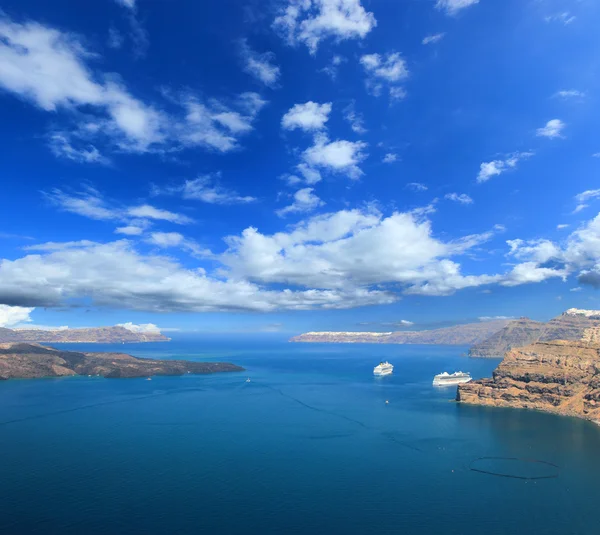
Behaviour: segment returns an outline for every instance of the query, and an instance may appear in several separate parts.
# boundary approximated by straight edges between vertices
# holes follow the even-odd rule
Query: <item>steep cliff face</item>
[[[592,313],[596,311],[571,309],[546,323],[533,321],[527,318],[523,318],[511,322],[503,329],[494,334],[488,339],[471,347],[469,351],[469,356],[478,357],[501,357],[511,348],[524,346],[539,341],[562,340],[581,340],[589,331],[600,327],[600,318]]]
[[[600,344],[581,341],[555,340],[546,342],[539,342],[520,348],[510,350],[493,374],[493,378],[474,381],[458,387],[457,400],[464,403],[490,406],[535,409],[565,415],[575,416],[596,421],[600,420]]]
[[[310,332],[291,338],[290,342],[350,343],[373,343],[396,344],[424,344],[447,345],[469,345],[478,343],[488,338],[494,333],[505,327],[510,320],[494,320],[491,321],[460,325],[432,330],[416,331],[403,331],[382,333],[372,332]]]
[[[51,330],[31,329],[16,329],[0,328],[0,343],[7,342],[24,342],[37,343],[41,342],[50,343],[73,343],[77,342],[98,343],[121,343],[150,342],[167,341],[170,339],[158,332],[135,332],[120,326],[114,326],[112,327],[82,328],[72,329]]]

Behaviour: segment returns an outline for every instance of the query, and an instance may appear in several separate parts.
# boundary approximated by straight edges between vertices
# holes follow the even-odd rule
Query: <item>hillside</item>
[[[20,343],[0,344],[0,379],[55,377],[79,375],[97,375],[110,378],[148,377],[158,375],[182,375],[187,373],[202,374],[219,372],[244,371],[241,367],[229,363],[197,362],[178,360],[143,359],[120,353],[87,353],[57,350],[36,344]]]
[[[512,348],[519,347],[540,341],[561,340],[580,340],[586,336],[590,336],[589,331],[600,327],[600,311],[594,311],[575,309],[570,309],[546,323],[533,321],[527,318],[523,318],[511,322],[504,328],[482,342],[475,344],[469,351],[469,356],[478,357],[501,357]]]
[[[153,342],[166,341],[170,339],[159,332],[135,332],[120,326],[84,328],[52,330],[30,329],[16,329],[0,328],[0,343],[15,342],[48,343],[120,343]]]
[[[528,408],[565,415],[575,416],[596,421],[600,420],[600,345],[592,342],[555,340],[550,342],[539,342],[520,348],[510,350],[494,372],[492,378],[473,381],[458,387],[457,400],[464,403],[498,407]]]
[[[371,343],[394,344],[420,344],[443,345],[472,345],[483,341],[506,326],[510,320],[494,320],[490,321],[466,324],[432,330],[414,331],[403,331],[382,333],[372,332],[310,332],[291,338],[290,342],[323,343]]]

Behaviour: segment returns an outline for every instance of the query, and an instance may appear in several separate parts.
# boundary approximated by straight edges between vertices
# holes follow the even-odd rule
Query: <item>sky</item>
[[[596,128],[600,121],[600,4],[592,0],[224,0],[217,2],[138,0],[4,0],[0,12],[0,180],[0,327],[48,326],[149,325],[171,330],[232,333],[419,329],[496,317],[529,317],[545,321],[570,307],[600,309],[600,139]]]

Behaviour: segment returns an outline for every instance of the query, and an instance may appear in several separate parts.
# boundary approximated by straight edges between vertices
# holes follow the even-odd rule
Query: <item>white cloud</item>
[[[338,289],[352,287],[368,288],[372,285],[397,284],[403,285],[408,293],[447,294],[461,288],[493,282],[496,277],[482,276],[463,277],[460,273],[460,266],[447,258],[462,253],[490,238],[490,233],[465,237],[452,242],[443,242],[433,238],[430,222],[408,213],[396,213],[386,218],[377,212],[352,210],[317,216],[294,227],[288,232],[265,235],[252,228],[246,229],[242,235],[228,238],[229,249],[221,258],[229,267],[234,278],[245,278],[264,283],[289,284],[317,288]],[[376,262],[364,261],[377,258]]]
[[[72,136],[65,132],[54,132],[49,137],[49,146],[54,155],[60,158],[65,158],[80,163],[94,163],[109,164],[110,160],[102,155],[94,145],[83,142],[81,147],[77,147],[72,144]]]
[[[119,326],[136,333],[148,333],[161,334],[161,329],[156,325],[151,323],[145,324],[133,324],[131,321],[126,323],[118,324],[115,326]]]
[[[390,99],[393,101],[400,100],[404,100],[402,99],[406,98],[407,94],[404,88],[400,87],[390,87],[389,89]]]
[[[468,7],[479,3],[479,0],[437,0],[436,8],[443,10],[449,15],[453,15],[457,13],[461,10]]]
[[[241,40],[241,53],[244,64],[244,71],[254,77],[268,87],[275,87],[280,76],[280,68],[274,64],[275,56],[272,52],[268,52],[260,54],[250,48],[246,40]]]
[[[576,195],[575,198],[577,205],[573,212],[573,213],[577,213],[581,211],[589,206],[586,202],[600,197],[600,188],[595,190],[588,190]]]
[[[283,217],[291,213],[310,212],[325,204],[318,196],[313,193],[313,188],[305,188],[297,191],[294,195],[294,200],[292,204],[276,212],[278,216]]]
[[[183,198],[189,200],[198,200],[212,204],[219,204],[223,205],[252,203],[258,200],[254,197],[250,196],[241,196],[236,191],[227,189],[220,184],[220,172],[218,174],[199,176],[195,179],[187,180],[181,185],[162,188],[154,188],[153,193],[158,194],[164,193],[169,194],[178,194]]]
[[[508,170],[515,169],[520,160],[527,159],[535,154],[532,152],[518,152],[507,155],[504,159],[500,159],[489,162],[485,162],[480,165],[480,170],[476,182],[481,183],[486,181],[493,177],[501,174]]]
[[[323,129],[329,118],[329,115],[332,109],[332,103],[326,103],[320,104],[310,101],[303,104],[296,104],[284,115],[281,122],[282,128],[288,130],[292,130],[299,128],[305,131],[317,131]]]
[[[350,39],[363,39],[377,24],[374,15],[363,8],[360,0],[287,0],[286,4],[274,21],[273,27],[283,35],[289,44],[303,43],[308,47],[311,54],[315,54],[321,41],[329,37],[333,38],[339,41]]]
[[[545,126],[537,129],[536,134],[539,137],[558,138],[562,137],[561,134],[566,125],[559,119],[554,119],[547,122]]]
[[[380,78],[389,82],[395,82],[407,78],[409,73],[406,65],[406,61],[402,58],[400,53],[389,53],[382,57],[379,53],[364,55],[360,58],[360,62],[368,73],[376,78]]]
[[[425,185],[421,183],[415,182],[410,183],[406,184],[405,188],[411,190],[418,192],[421,191],[427,191],[428,187]]]
[[[427,36],[422,40],[422,45],[434,44],[440,41],[445,37],[445,33],[437,33],[439,34],[435,34]]]
[[[583,92],[578,90],[570,89],[572,90],[561,90],[557,92],[554,96],[557,97],[564,99],[581,99],[585,97],[587,95]]]
[[[373,96],[380,96],[383,89],[383,82],[390,84],[406,79],[409,74],[405,61],[399,53],[392,52],[383,56],[377,53],[364,55],[359,59],[368,76],[366,83],[366,88]],[[389,91],[391,100],[400,100],[406,97],[406,91],[401,87],[395,86],[390,86]]]
[[[387,153],[384,157],[382,161],[384,163],[392,163],[396,162],[398,158],[396,154],[394,153]]]
[[[147,204],[146,204],[135,207],[129,207],[126,211],[127,215],[136,218],[144,219],[161,220],[179,224],[188,224],[193,222],[193,220],[187,216],[168,211],[168,210],[159,209]]]
[[[515,317],[511,316],[482,316],[478,318],[479,320],[484,322],[488,321],[499,320],[513,319]]]
[[[451,193],[445,195],[445,199],[446,199],[463,204],[473,204],[473,199],[469,196],[465,194]]]
[[[304,151],[303,156],[306,163],[313,167],[321,167],[328,170],[345,174],[353,179],[357,179],[364,173],[358,166],[367,156],[364,151],[368,145],[364,141],[352,142],[344,140],[338,140],[330,142],[325,134],[319,134],[315,136],[314,145]]]
[[[319,171],[311,167],[305,163],[299,163],[296,168],[300,173],[308,185],[315,184],[323,179]]]
[[[317,308],[333,309],[394,302],[395,297],[388,292],[356,288],[324,290],[313,289],[303,290],[269,290],[247,281],[209,277],[201,268],[187,269],[168,256],[140,255],[127,240],[75,249],[68,249],[41,255],[30,255],[14,260],[1,260],[0,265],[0,302],[24,305],[35,303],[40,306],[62,306],[67,300],[72,304],[78,301],[91,302],[97,306],[158,312],[177,311],[197,312],[214,311],[270,311],[279,309],[302,310]]]
[[[127,207],[108,204],[96,189],[88,186],[84,191],[77,193],[67,193],[59,189],[55,189],[45,194],[46,199],[63,211],[72,213],[95,220],[126,222],[125,226],[117,228],[115,232],[128,235],[140,235],[150,225],[152,220],[165,221],[181,225],[192,223],[193,219],[187,216],[162,209],[146,204]]]
[[[337,78],[339,67],[341,64],[347,61],[345,57],[338,55],[334,55],[332,58],[330,63],[325,67],[319,70],[323,72],[329,76],[333,81]]]
[[[146,237],[145,242],[160,248],[178,248],[189,253],[198,258],[209,258],[213,257],[213,253],[209,250],[202,247],[195,241],[186,237],[179,233],[175,232],[152,232]]]
[[[562,230],[567,228],[570,226],[567,224],[558,224],[556,228],[558,229],[556,230]]]
[[[10,328],[23,322],[27,322],[31,321],[30,315],[34,308],[29,307],[11,306],[0,304],[0,328]]]
[[[229,105],[212,98],[206,105],[197,97],[187,94],[177,100],[171,99],[180,111],[170,114],[134,97],[116,74],[94,73],[88,65],[97,55],[90,53],[75,36],[34,22],[20,24],[0,15],[0,87],[47,112],[55,112],[55,121],[62,121],[70,126],[61,128],[51,137],[50,144],[56,154],[76,161],[91,162],[104,162],[97,144],[102,143],[119,152],[162,152],[200,146],[224,152],[238,147],[238,138],[252,130],[252,123],[265,102],[256,93],[243,93]]]
[[[558,13],[548,16],[546,16],[545,19],[546,22],[560,22],[564,24],[564,25],[568,25],[572,23],[576,18],[576,16],[571,15],[571,13],[567,11],[562,12]]]
[[[133,10],[134,8],[135,10],[135,4],[136,0],[115,0],[117,3],[125,7]]]
[[[350,124],[352,131],[358,134],[364,134],[368,131],[364,126],[364,119],[362,115],[356,112],[355,103],[351,102],[344,110],[344,119]]]
[[[145,227],[133,225],[128,225],[116,228],[115,233],[127,235],[132,236],[137,236],[143,234],[146,229]]]

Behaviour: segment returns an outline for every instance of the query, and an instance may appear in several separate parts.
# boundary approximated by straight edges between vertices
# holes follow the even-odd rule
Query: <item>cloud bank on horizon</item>
[[[201,5],[183,1],[165,18],[165,5],[116,0],[106,6],[75,6],[71,23],[86,15],[83,26],[67,26],[59,15],[48,14],[40,0],[10,1],[0,16],[0,98],[6,109],[4,175],[12,177],[0,202],[6,218],[0,230],[0,327],[31,322],[31,311],[90,308],[141,313],[284,312],[382,307],[396,311],[426,297],[451,300],[462,294],[475,307],[483,292],[509,296],[514,287],[543,311],[564,286],[570,296],[595,301],[600,282],[600,195],[596,186],[599,147],[588,133],[600,112],[592,96],[600,81],[589,69],[594,54],[576,48],[581,36],[598,41],[594,24],[600,21],[600,8],[581,2],[561,25],[550,24],[555,13],[542,2],[530,8],[515,0],[500,4],[483,0],[434,0],[393,9],[384,1],[338,0],[284,0],[260,14],[251,3],[231,13],[236,35],[216,35],[210,28],[221,19],[203,20]],[[527,50],[527,43],[561,43],[561,52],[544,60]],[[154,323],[122,321],[126,329],[157,329]],[[189,35],[184,20],[201,20],[199,30]],[[484,68],[499,75],[483,79],[475,74]],[[480,317],[499,315],[482,307]],[[534,289],[543,282],[553,294]],[[507,58],[515,58],[513,68],[506,70]],[[523,19],[533,31],[521,30]]]

